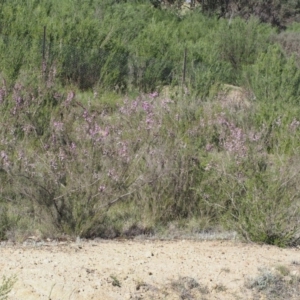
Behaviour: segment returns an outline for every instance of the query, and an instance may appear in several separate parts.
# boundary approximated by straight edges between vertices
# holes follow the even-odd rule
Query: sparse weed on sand
[[[179,277],[178,280],[175,280],[171,282],[171,286],[174,291],[178,294],[180,300],[181,299],[197,299],[197,297],[208,294],[210,292],[209,291],[207,287],[202,285],[195,279],[191,277]]]
[[[6,300],[8,299],[8,295],[12,289],[17,280],[17,277],[15,276],[5,277],[5,275],[2,279],[2,282],[0,284],[0,300]]]
[[[289,269],[285,266],[277,266],[275,270],[271,271],[270,269],[264,268],[259,269],[259,274],[257,277],[247,280],[246,287],[253,290],[254,294],[257,299],[264,294],[265,299],[296,299],[299,297],[300,289],[300,280],[299,276],[294,275],[290,275]]]
[[[112,275],[110,277],[112,280],[112,285],[116,287],[121,287],[121,283],[117,277],[118,276]]]

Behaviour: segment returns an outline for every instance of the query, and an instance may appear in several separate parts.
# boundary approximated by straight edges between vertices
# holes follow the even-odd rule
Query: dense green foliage
[[[283,246],[299,243],[300,199],[299,183],[300,155],[299,85],[300,81],[299,56],[297,52],[299,25],[295,23],[282,33],[251,15],[245,20],[239,17],[228,19],[205,13],[208,8],[185,11],[178,6],[160,7],[148,1],[116,1],[110,0],[68,1],[4,1],[0,3],[0,61],[1,69],[0,92],[0,188],[0,239],[16,235],[18,231],[28,231],[38,228],[45,234],[59,232],[89,237],[98,236],[111,237],[125,234],[157,232],[160,225],[166,227],[173,222],[197,232],[221,226],[227,229],[238,231],[246,239]],[[46,31],[45,48],[43,38],[44,27]]]
[[[240,84],[241,72],[243,67],[254,63],[259,53],[265,52],[268,46],[268,39],[273,31],[270,26],[260,24],[257,19],[251,18],[246,22],[239,19],[230,20],[222,19],[218,21],[215,17],[207,17],[196,10],[184,14],[170,9],[155,9],[148,1],[131,1],[119,3],[113,0],[73,1],[31,1],[21,3],[17,1],[1,1],[0,36],[0,60],[3,76],[10,82],[14,82],[24,70],[36,73],[43,71],[46,79],[54,75],[62,85],[75,84],[82,89],[97,87],[125,92],[132,90],[150,91],[166,85],[177,85],[182,83],[184,51],[187,50],[186,83],[202,95],[207,95],[212,84],[225,83]],[[46,37],[44,41],[44,28],[46,28]]]
[[[36,73],[44,71],[47,78],[54,72],[61,84],[75,84],[84,89],[98,87],[125,92],[134,89],[150,91],[169,84],[177,85],[181,84],[183,75],[183,62],[184,50],[187,49],[186,83],[202,94],[207,94],[211,85],[215,83],[228,83],[237,84],[242,66],[254,62],[256,55],[267,47],[267,40],[272,30],[270,27],[261,25],[253,18],[247,23],[238,19],[229,26],[226,20],[207,17],[196,11],[183,15],[172,10],[158,10],[145,1],[138,5],[135,1],[119,5],[113,1],[54,1],[27,1],[21,4],[17,1],[2,1],[0,25],[0,62],[4,77],[10,82],[14,82],[24,70]],[[46,29],[45,46],[43,39],[44,25]]]

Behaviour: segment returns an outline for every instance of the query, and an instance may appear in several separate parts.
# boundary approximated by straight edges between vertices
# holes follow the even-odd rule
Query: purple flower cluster
[[[149,94],[149,97],[153,99],[158,97],[159,95],[160,94],[156,91],[154,92]]]
[[[296,131],[299,127],[300,126],[300,122],[294,118],[290,125],[289,126],[289,127],[292,132]]]
[[[51,161],[50,159],[50,165],[51,169],[55,171],[56,169],[57,171],[58,167],[56,160],[52,159]]]
[[[92,123],[92,118],[86,109],[85,109],[82,116],[83,116],[84,120],[89,124]]]
[[[118,176],[116,171],[114,170],[116,169],[110,169],[108,172],[107,176],[115,181],[118,181],[119,180],[119,176]]]
[[[71,142],[70,147],[71,152],[75,152],[77,147],[75,143],[73,142]]]
[[[142,104],[142,109],[147,113],[151,113],[153,109],[153,107],[149,101],[143,101]]]
[[[15,104],[14,109],[13,107],[12,114],[15,115],[16,115],[18,110],[23,106],[24,100],[22,96],[21,95],[22,90],[23,86],[21,84],[17,83],[16,83],[13,89],[13,93],[12,98],[14,100]]]
[[[118,151],[118,155],[122,160],[124,162],[128,163],[130,161],[130,157],[128,143],[127,141],[123,141],[118,143],[119,148]]]
[[[246,144],[247,137],[244,133],[242,129],[238,127],[233,123],[226,120],[225,116],[220,115],[217,120],[218,124],[221,125],[222,129],[220,136],[221,143],[225,150],[239,157],[245,157],[247,153],[247,149]]]
[[[62,132],[63,130],[64,125],[63,123],[58,121],[54,121],[53,124],[53,126],[56,132]]]
[[[141,102],[141,98],[139,97],[133,101],[129,101],[126,97],[123,102],[123,106],[119,108],[120,113],[124,115],[131,115],[137,112]]]
[[[65,160],[66,159],[66,155],[63,149],[61,148],[59,148],[59,150],[58,157],[61,162]]]
[[[109,135],[110,131],[109,125],[108,127],[107,125],[104,129],[100,127],[96,121],[96,115],[93,115],[89,113],[87,109],[84,109],[84,111],[82,115],[83,118],[87,124],[87,131],[88,135],[94,142],[98,142],[101,141]]]
[[[96,124],[91,125],[89,129],[88,130],[89,136],[96,142],[102,141],[101,140],[109,135],[109,127],[106,127],[103,131],[101,128],[98,124],[94,123]]]
[[[9,168],[10,164],[10,162],[8,156],[6,152],[2,150],[0,153],[0,157],[4,168]]]
[[[103,185],[99,186],[98,191],[98,192],[103,193],[105,191],[105,187],[106,186]]]

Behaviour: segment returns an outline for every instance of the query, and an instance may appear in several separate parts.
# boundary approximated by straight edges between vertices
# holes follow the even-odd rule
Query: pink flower
[[[61,122],[55,122],[57,121],[53,122],[53,125],[56,131],[59,132],[63,130],[63,123]]]
[[[105,190],[105,185],[104,187],[103,185],[99,187],[98,190],[100,192],[104,192]]]
[[[5,151],[1,151],[0,156],[3,162],[3,164],[5,167],[9,167],[10,166],[10,162],[9,161],[8,156]]]
[[[155,92],[149,94],[150,99],[151,98],[155,98],[159,96],[159,94],[156,90]]]
[[[73,141],[70,146],[71,151],[75,151],[76,149],[77,148],[75,143]]]
[[[147,101],[143,101],[142,106],[143,110],[149,113],[152,109],[152,105],[148,102]]]
[[[104,131],[102,131],[102,135],[103,137],[107,137],[109,134],[109,127],[106,127]]]

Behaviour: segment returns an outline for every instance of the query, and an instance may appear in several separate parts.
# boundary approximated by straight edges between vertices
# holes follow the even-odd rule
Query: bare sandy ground
[[[94,241],[25,243],[21,245],[15,245],[2,243],[0,249],[0,276],[17,275],[17,282],[9,295],[9,299],[62,299],[101,299],[105,300],[142,299],[252,299],[251,291],[245,287],[245,280],[257,276],[259,268],[267,268],[271,269],[277,266],[286,266],[295,274],[300,273],[300,250],[296,248],[290,249],[282,249],[271,246],[262,246],[234,241],[196,241],[188,240],[166,241],[140,240],[98,240]]]

